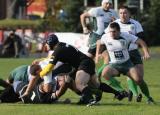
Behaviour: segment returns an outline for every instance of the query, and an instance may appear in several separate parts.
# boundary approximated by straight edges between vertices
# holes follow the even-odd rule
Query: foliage
[[[33,21],[29,20],[21,20],[11,19],[7,19],[5,20],[1,20],[0,23],[0,28],[13,28],[14,29],[20,27],[25,28],[29,27],[27,28],[38,28],[36,27],[40,24],[40,20]]]
[[[160,27],[160,18],[159,20],[160,14],[160,9],[159,11],[160,5],[160,1],[158,0],[150,0],[151,4],[148,12],[147,13],[145,12],[147,14],[143,14],[144,27],[145,31],[145,42],[146,40],[147,44],[152,45],[160,45],[160,31],[159,33]]]
[[[57,0],[56,2],[55,0],[54,7],[54,15],[51,14],[51,9],[50,2],[48,2],[48,9],[47,13],[48,13],[46,16],[44,21],[43,24],[48,26],[51,29],[55,31],[59,31],[64,32],[64,31],[68,32],[70,31],[75,32],[79,32],[81,27],[80,24],[80,14],[82,13],[83,9],[83,1],[81,0]],[[60,17],[61,13],[60,15],[60,10],[63,10],[65,14],[65,16],[61,19]]]

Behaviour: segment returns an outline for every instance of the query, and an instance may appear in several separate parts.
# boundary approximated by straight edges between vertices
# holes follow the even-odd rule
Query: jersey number
[[[124,57],[123,52],[121,51],[114,51],[115,58],[119,60],[123,59]]]

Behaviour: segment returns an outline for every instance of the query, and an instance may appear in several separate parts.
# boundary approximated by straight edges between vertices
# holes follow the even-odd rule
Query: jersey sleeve
[[[96,8],[91,8],[88,12],[90,16],[95,17],[96,17],[98,13],[98,9]]]
[[[53,70],[54,66],[53,64],[49,63],[48,65],[44,67],[40,73],[40,77],[42,77],[46,75]]]
[[[49,57],[51,58],[47,60],[49,60],[49,64],[48,64],[44,67],[40,73],[40,77],[42,77],[46,75],[53,70],[54,66],[56,63],[54,56],[53,57],[54,54],[51,55],[53,56]]]
[[[136,23],[136,33],[144,32],[143,31],[143,29],[141,25],[137,20]]]
[[[131,43],[135,43],[137,41],[138,37],[134,35],[127,33],[122,33],[125,37],[128,42]]]

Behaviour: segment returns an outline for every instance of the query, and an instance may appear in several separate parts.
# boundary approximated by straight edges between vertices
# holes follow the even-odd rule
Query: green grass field
[[[70,98],[72,102],[71,104],[24,104],[20,103],[12,104],[3,103],[5,104],[0,104],[0,115],[159,115],[160,113],[160,65],[160,60],[158,57],[152,59],[144,62],[145,74],[145,79],[149,86],[150,92],[152,96],[157,103],[156,105],[148,105],[146,104],[146,100],[144,97],[141,103],[139,103],[135,102],[135,97],[132,102],[128,102],[127,98],[121,101],[115,100],[113,100],[113,95],[104,93],[100,105],[98,105],[90,107],[83,106],[79,106],[75,104],[78,101],[79,97],[74,93],[69,90],[68,90],[64,96],[62,96],[61,100],[63,100],[66,98]],[[0,65],[1,63],[0,70],[0,77],[5,79],[8,75],[11,70],[20,65],[25,64],[30,64],[33,59],[29,58],[30,59],[0,59]],[[125,88],[127,88],[126,83],[126,77],[124,76],[119,77],[121,78],[117,78]],[[156,50],[158,49],[157,47]]]

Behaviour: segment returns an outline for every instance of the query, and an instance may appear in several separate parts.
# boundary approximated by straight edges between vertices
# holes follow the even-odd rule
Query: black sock
[[[11,85],[9,84],[5,81],[6,80],[0,79],[0,86],[4,87],[5,88],[6,88]]]
[[[117,94],[118,94],[120,93],[108,85],[104,83],[101,83],[100,86],[100,90],[102,90],[104,92],[108,93],[112,93],[116,95]]]
[[[86,104],[90,102],[93,98],[91,89],[87,86],[87,87],[84,88],[82,92],[82,96],[81,99],[80,99],[83,104]]]

